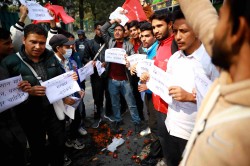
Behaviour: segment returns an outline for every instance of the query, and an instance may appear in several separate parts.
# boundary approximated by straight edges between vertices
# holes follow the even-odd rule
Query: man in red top
[[[174,43],[173,42],[174,37],[172,33],[172,22],[171,13],[163,13],[165,14],[154,13],[150,18],[151,24],[152,22],[153,31],[154,35],[159,42],[159,46],[156,55],[153,60],[155,60],[154,65],[160,68],[165,71],[166,71],[167,65],[168,60],[173,53],[177,50]],[[164,122],[166,118],[167,114],[167,110],[168,106],[166,102],[160,98],[160,96],[153,94],[152,93],[152,98],[154,106],[157,112],[156,115],[158,120],[157,122],[159,134],[158,136],[162,147],[163,155],[164,159],[163,162],[165,162],[167,158],[167,154],[166,150],[167,148],[166,144],[169,134],[167,130]],[[148,73],[144,73],[141,78],[142,82],[148,79]]]
[[[135,127],[135,132],[138,133],[140,132],[140,124],[141,120],[139,116],[132,90],[130,80],[131,82],[131,77],[130,73],[126,67],[125,65],[116,63],[108,63],[107,61],[106,65],[106,69],[108,76],[108,87],[111,99],[113,115],[114,117],[113,130],[114,128],[115,132],[119,131],[120,126],[122,123],[122,119],[120,111],[120,93],[123,95],[126,101],[131,115],[132,121],[134,123]],[[120,23],[120,19],[113,19],[105,23],[101,28],[102,36],[104,40],[107,44],[108,48],[123,48],[128,56],[134,54],[134,49],[132,44],[124,39],[124,32],[125,30],[123,26],[119,24],[116,24],[114,28],[114,38],[109,37],[108,29],[112,24],[116,23]]]

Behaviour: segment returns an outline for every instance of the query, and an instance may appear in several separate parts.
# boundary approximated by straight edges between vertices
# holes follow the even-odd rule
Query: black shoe
[[[141,166],[156,166],[156,165],[158,161],[157,159],[151,157],[147,157],[147,158],[141,161]]]
[[[99,120],[101,118],[100,114],[95,111],[94,114],[94,118],[95,120]]]
[[[102,119],[100,117],[98,120],[97,118],[93,124],[92,123],[92,128],[98,128],[99,127],[101,122],[102,122]]]
[[[118,133],[120,129],[120,126],[123,124],[122,121],[114,121],[112,124],[112,131],[116,133]]]
[[[136,134],[139,134],[141,131],[141,124],[139,123],[135,123],[134,127],[136,128],[134,130]]]

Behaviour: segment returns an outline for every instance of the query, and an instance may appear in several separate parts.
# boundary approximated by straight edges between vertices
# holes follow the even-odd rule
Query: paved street
[[[114,136],[112,132],[110,132],[110,125],[107,121],[103,123],[98,129],[93,129],[90,127],[93,123],[93,112],[94,106],[92,96],[91,87],[88,79],[86,82],[86,94],[84,100],[86,111],[87,117],[85,122],[88,132],[88,136],[82,136],[82,140],[86,145],[84,149],[80,150],[76,150],[72,148],[67,148],[66,152],[69,157],[72,161],[71,165],[74,166],[120,166],[134,166],[138,165],[138,159],[133,159],[132,160],[133,156],[139,155],[142,149],[149,141],[149,137],[142,137],[135,135],[134,130],[134,126],[130,120],[130,116],[129,112],[126,112],[123,117],[124,125],[121,126],[120,131],[121,129],[120,135],[114,135],[117,137],[121,137],[126,141],[122,145],[118,147],[117,151],[115,151],[115,154],[104,149],[111,143]],[[140,157],[143,158],[143,156]]]

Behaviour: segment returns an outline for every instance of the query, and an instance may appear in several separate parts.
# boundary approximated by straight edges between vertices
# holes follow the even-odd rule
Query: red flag
[[[58,16],[59,17],[60,17],[62,21],[66,24],[73,22],[74,22],[74,19],[68,15],[67,14],[64,10],[65,9],[61,6],[57,5],[50,5],[48,2],[44,7],[50,10],[56,15],[56,20],[54,21],[59,22]],[[34,20],[33,23],[36,24],[42,22],[51,22],[48,20]]]
[[[147,20],[147,18],[145,12],[144,12],[142,7],[139,1],[140,0],[126,0],[122,7],[122,8],[127,10],[129,12],[125,15],[129,18],[129,22],[133,20],[142,21]]]

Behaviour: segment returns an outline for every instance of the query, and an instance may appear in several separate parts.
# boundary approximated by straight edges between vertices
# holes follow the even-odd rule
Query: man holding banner
[[[114,123],[114,129],[115,131],[119,130],[120,124],[121,126],[122,120],[120,110],[120,92],[121,92],[125,99],[127,103],[132,119],[133,122],[135,126],[135,132],[138,133],[140,132],[140,122],[141,122],[136,105],[132,90],[130,81],[131,77],[130,73],[127,69],[124,64],[112,63],[107,63],[106,69],[107,71],[109,80],[108,85],[112,104],[112,108],[115,122]],[[113,19],[108,22],[105,23],[101,28],[102,36],[109,48],[123,49],[125,51],[124,55],[124,59],[126,54],[129,56],[135,53],[132,45],[128,41],[124,40],[124,32],[125,30],[123,26],[119,24],[120,20],[118,19]],[[108,29],[112,24],[117,23],[115,22],[119,23],[114,27],[114,38],[109,37]],[[125,59],[124,60],[125,63]]]
[[[197,81],[195,78],[201,75],[207,77],[210,81],[210,82],[220,75],[219,74],[216,68],[212,63],[210,58],[201,42],[196,35],[191,27],[187,23],[183,14],[180,10],[174,11],[174,17],[173,32],[175,36],[176,41],[180,50],[171,56],[168,62],[167,72],[170,78],[169,93],[173,98],[173,102],[169,104],[168,109],[168,113],[167,117],[165,121],[166,126],[169,133],[169,138],[167,141],[168,152],[167,165],[178,165],[181,159],[182,154],[188,140],[194,127],[197,111],[197,98],[195,94],[193,94],[193,89],[196,89],[195,85]],[[202,90],[205,86],[201,86]]]
[[[72,59],[70,58],[72,54],[72,49],[70,48],[75,42],[76,41],[71,41],[63,35],[61,34],[57,34],[52,37],[49,42],[55,54],[55,56],[58,60],[62,68],[65,72],[67,72],[72,71],[70,70],[76,71],[78,67],[76,62]],[[74,112],[74,119],[72,119],[72,121],[70,125],[69,137],[66,142],[65,145],[68,147],[73,147],[76,149],[82,149],[86,146],[78,140],[78,129],[80,128],[81,120],[81,102],[77,107]],[[75,104],[76,102],[74,98],[72,97],[76,97],[81,100],[83,100],[82,99],[84,95],[84,90],[77,92],[74,95],[63,98],[64,104],[71,106]],[[86,136],[87,132],[85,129],[84,136],[85,134]]]
[[[17,54],[13,54],[5,58],[1,63],[5,69],[9,72],[10,76],[22,75],[23,79],[28,80],[32,87],[29,93],[30,95],[27,101],[14,108],[16,112],[21,125],[28,139],[31,152],[31,165],[43,166],[48,164],[48,159],[51,166],[62,166],[64,163],[64,140],[65,142],[64,134],[65,128],[64,121],[59,120],[56,115],[52,104],[50,104],[45,94],[46,88],[40,85],[40,81],[45,81],[64,73],[53,53],[45,48],[47,33],[40,25],[29,24],[24,29],[24,33],[23,44],[20,50]],[[49,151],[48,153],[45,145],[46,141],[46,134],[48,135],[49,145]],[[33,70],[39,75],[36,78],[31,70]],[[29,68],[26,64],[30,65]]]
[[[26,148],[27,140],[23,130],[20,125],[16,118],[15,113],[12,109],[2,110],[2,105],[1,103],[0,112],[0,159],[2,164],[5,165],[15,165],[26,166]],[[12,53],[13,49],[12,41],[10,36],[11,34],[10,32],[1,28],[0,29],[0,64],[2,60],[2,59]],[[22,81],[20,82],[19,83],[19,88],[21,88],[24,92],[28,92],[31,88],[30,84],[26,81]],[[0,81],[9,78],[9,75],[6,69],[1,66],[0,67]],[[2,102],[4,98],[1,93],[1,100]]]

